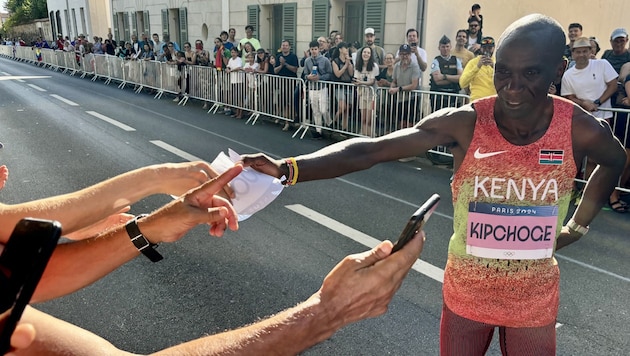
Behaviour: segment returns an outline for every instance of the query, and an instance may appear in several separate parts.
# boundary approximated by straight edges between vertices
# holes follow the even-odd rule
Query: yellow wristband
[[[298,179],[298,174],[299,172],[297,163],[294,157],[289,158],[290,162],[291,161],[293,168],[293,176],[291,182],[288,184],[293,185],[294,185],[297,183]]]

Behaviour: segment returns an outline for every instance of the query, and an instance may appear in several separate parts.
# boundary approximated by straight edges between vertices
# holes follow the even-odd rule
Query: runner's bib
[[[470,202],[469,207],[467,229],[466,250],[468,254],[483,258],[510,259],[538,259],[551,258],[553,254],[558,217],[558,206],[520,206],[488,203]]]

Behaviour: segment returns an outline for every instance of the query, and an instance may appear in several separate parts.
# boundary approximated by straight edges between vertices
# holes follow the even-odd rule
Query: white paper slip
[[[280,179],[258,172],[253,169],[246,167],[237,177],[232,180],[230,184],[235,193],[236,198],[232,199],[232,203],[238,215],[238,220],[241,221],[245,220],[255,213],[261,210],[277,198],[284,188]],[[240,160],[240,155],[231,149],[228,150],[229,158],[225,153],[221,152],[214,160],[211,165],[220,175]]]

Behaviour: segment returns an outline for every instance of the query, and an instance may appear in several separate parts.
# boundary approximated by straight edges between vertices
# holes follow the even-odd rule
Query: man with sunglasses
[[[468,34],[468,49],[476,55],[481,54],[481,46],[480,42],[483,37],[479,22],[476,17],[470,17],[468,20],[469,28],[467,32]]]

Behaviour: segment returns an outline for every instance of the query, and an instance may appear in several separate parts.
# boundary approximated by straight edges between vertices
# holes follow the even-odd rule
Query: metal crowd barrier
[[[137,94],[146,88],[156,92],[155,98],[160,98],[165,93],[179,95],[179,105],[185,105],[190,97],[213,105],[208,111],[215,113],[221,108],[241,110],[243,116],[248,116],[246,123],[254,124],[262,117],[299,126],[293,135],[303,138],[309,130],[325,131],[347,136],[377,137],[418,123],[421,118],[444,107],[458,107],[469,103],[468,95],[417,90],[391,94],[388,88],[361,86],[347,83],[331,82],[321,82],[315,87],[301,79],[240,71],[230,73],[209,67],[187,66],[179,68],[175,65],[156,61],[128,60],[113,56],[88,54],[79,58],[75,53],[42,49],[42,63],[53,70],[71,71],[71,76],[81,72],[81,77],[92,76],[92,81],[102,77],[107,85],[112,81],[120,82],[120,88],[133,83]],[[607,109],[614,114],[609,123],[625,146],[630,146],[630,109]],[[0,55],[20,61],[38,63],[35,52],[31,47],[10,46],[0,45]],[[434,163],[447,164],[453,157],[445,147],[434,147],[427,155]],[[629,192],[629,190],[619,187],[617,189]],[[586,182],[578,177],[577,182]]]

